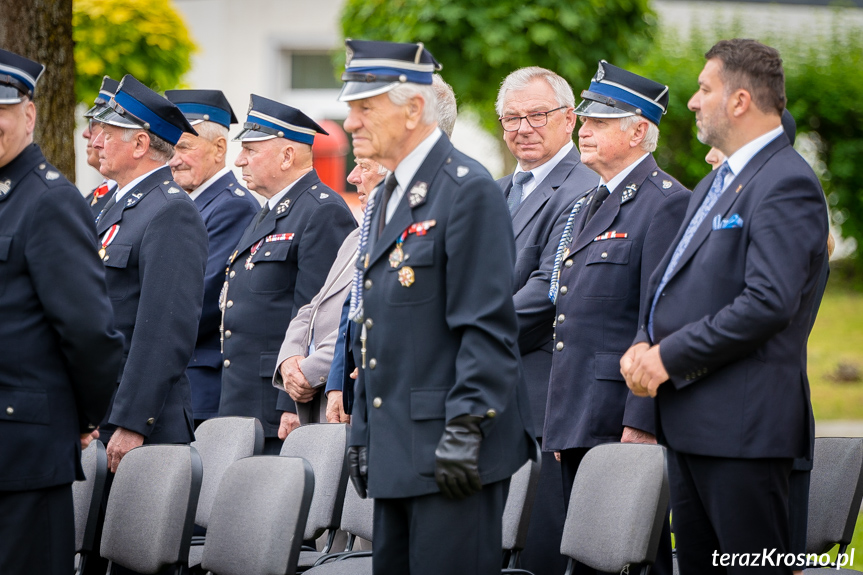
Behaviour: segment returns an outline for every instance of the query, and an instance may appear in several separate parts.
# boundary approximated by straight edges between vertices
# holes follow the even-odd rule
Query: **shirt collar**
[[[442,132],[439,128],[435,128],[433,132],[417,145],[398,165],[395,170],[395,176],[401,192],[403,192],[405,187],[410,184],[418,170],[442,134]]]
[[[606,185],[610,193],[614,192],[632,171],[646,158],[651,154],[647,153],[625,168],[611,179],[608,183],[605,183],[601,177],[599,185]]]
[[[190,198],[194,200],[198,197],[212,185],[212,184],[230,171],[230,168],[226,166],[220,170],[210,178],[204,182],[197,188],[189,194]]]
[[[282,190],[272,197],[267,200],[267,202],[271,210],[275,208],[278,204],[284,197],[296,184],[302,177],[302,176],[287,186]]]
[[[759,152],[783,132],[783,128],[780,124],[780,126],[754,139],[739,149],[727,159],[728,165],[735,177],[738,175],[758,152]]]
[[[164,164],[136,178],[131,182],[116,192],[115,196],[118,203],[128,192],[132,190],[142,181],[153,173],[166,167]]]
[[[570,140],[549,160],[543,164],[529,170],[533,175],[533,181],[538,186],[571,150],[574,146],[573,142]],[[522,169],[520,165],[517,164],[514,174],[515,173],[526,171]]]

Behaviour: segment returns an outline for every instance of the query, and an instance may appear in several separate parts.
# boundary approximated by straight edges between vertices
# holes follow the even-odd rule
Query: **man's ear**
[[[647,134],[648,128],[648,123],[645,121],[639,121],[635,126],[633,134],[630,140],[629,144],[631,148],[635,148],[640,146]]]
[[[426,102],[421,95],[417,94],[410,98],[405,106],[406,124],[407,129],[411,130],[416,129],[420,122]]]
[[[736,117],[740,117],[748,111],[753,104],[751,95],[748,90],[742,89],[735,90],[728,98],[728,111],[731,116]]]
[[[290,169],[294,162],[296,153],[295,149],[293,145],[289,140],[285,140],[286,144],[282,149],[280,153],[281,162],[280,166],[283,171]]]
[[[35,125],[37,113],[35,105],[32,100],[28,99],[24,106],[24,110],[26,125],[26,132],[28,136],[32,135],[35,129]]]
[[[227,149],[227,142],[225,137],[219,136],[212,143],[215,147],[215,160],[218,162],[222,162],[225,160]]]
[[[150,135],[144,130],[136,132],[133,141],[135,145],[133,152],[133,158],[137,160],[142,158],[149,152],[150,146]]]

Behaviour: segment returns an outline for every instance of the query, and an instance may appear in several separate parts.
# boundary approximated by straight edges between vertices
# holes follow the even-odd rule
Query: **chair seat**
[[[315,563],[322,555],[322,553],[315,551],[301,551],[298,561],[298,568],[302,568],[307,569],[312,567]]]
[[[342,561],[331,561],[304,572],[309,575],[370,575],[372,572],[372,557],[355,557],[346,559]]]
[[[202,545],[192,545],[189,550],[189,554],[188,563],[189,567],[194,567],[200,565],[202,559],[204,546]]]

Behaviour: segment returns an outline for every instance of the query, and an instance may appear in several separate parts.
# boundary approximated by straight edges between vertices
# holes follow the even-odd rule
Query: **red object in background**
[[[319,122],[320,126],[329,133],[329,137],[320,134],[315,137],[313,147],[313,164],[322,182],[340,194],[344,194],[346,186],[346,157],[349,150],[349,141],[341,125],[331,120],[324,120]]]

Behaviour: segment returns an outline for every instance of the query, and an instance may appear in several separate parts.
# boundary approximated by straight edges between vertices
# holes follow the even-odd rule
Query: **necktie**
[[[585,226],[598,210],[602,204],[610,195],[610,190],[604,185],[600,185],[594,194],[587,213],[585,217]]]
[[[101,219],[117,202],[117,196],[116,191],[105,205],[96,218],[95,222],[98,224]]]
[[[653,317],[655,308],[659,298],[681,258],[683,253],[700,225],[714,206],[721,195],[726,177],[731,171],[728,163],[724,162],[717,170],[716,176],[709,190],[702,203],[691,219],[680,241],[674,251],[653,298],[648,319],[648,333],[653,339]]]
[[[524,184],[534,177],[531,171],[526,171],[524,172],[518,172],[513,175],[513,183],[507,201],[508,206],[511,214],[513,214],[522,201]]]
[[[255,230],[260,225],[270,211],[269,201],[265,203],[258,215],[255,222]]]
[[[380,236],[386,224],[387,207],[394,191],[398,184],[394,173],[390,173],[387,177],[382,192],[382,196],[380,202],[380,206],[382,210],[379,222],[378,236]],[[367,213],[370,211],[367,206]]]

